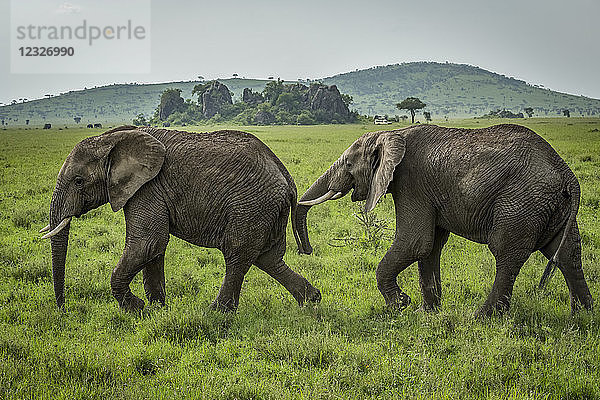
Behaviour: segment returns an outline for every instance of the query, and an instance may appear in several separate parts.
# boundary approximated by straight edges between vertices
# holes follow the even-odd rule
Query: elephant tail
[[[278,158],[274,156],[275,161],[279,167],[281,173],[287,181],[289,189],[289,197],[291,212],[291,217],[292,229],[297,246],[300,253],[302,253],[302,250],[308,248],[302,241],[302,237],[298,232],[296,217],[297,213],[297,189],[294,180],[285,167]]]
[[[544,289],[547,284],[552,277],[558,265],[558,260],[559,254],[567,238],[571,231],[571,229],[576,222],[576,217],[578,212],[580,201],[580,187],[576,177],[573,182],[563,191],[563,196],[571,198],[571,208],[569,216],[564,228],[562,237],[559,245],[555,253],[549,261],[542,275],[539,285],[539,289]]]

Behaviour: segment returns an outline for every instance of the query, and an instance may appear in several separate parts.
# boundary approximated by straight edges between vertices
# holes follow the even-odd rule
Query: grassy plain
[[[66,155],[79,140],[98,131],[70,129],[66,130],[0,130],[0,394],[0,398],[112,399],[171,398],[268,399],[289,398],[306,399],[391,398],[600,399],[600,311],[570,315],[567,285],[558,273],[543,293],[535,289],[546,262],[538,252],[529,259],[517,279],[511,310],[506,316],[483,321],[473,320],[472,314],[485,299],[493,280],[495,268],[489,249],[452,235],[442,254],[443,310],[432,315],[415,312],[421,302],[416,265],[400,274],[399,284],[413,298],[413,304],[402,313],[388,313],[376,286],[374,270],[389,245],[389,233],[367,232],[353,215],[359,209],[347,198],[315,207],[309,214],[309,228],[315,252],[310,256],[298,256],[289,223],[286,262],[320,288],[324,297],[320,304],[298,308],[290,294],[263,272],[253,267],[246,277],[237,314],[226,316],[206,309],[217,293],[225,270],[219,251],[199,248],[172,237],[165,258],[167,308],[150,307],[138,316],[122,313],[110,293],[109,278],[124,245],[124,216],[104,206],[73,221],[67,262],[66,313],[58,312],[53,298],[49,242],[40,240],[37,231],[47,223],[49,204],[57,173]],[[582,201],[578,220],[582,234],[584,271],[594,298],[600,297],[600,119],[520,119],[549,141],[573,169],[582,184]],[[244,127],[270,146],[294,176],[300,194],[362,133],[376,129],[371,125]],[[388,197],[374,210],[379,224],[394,228],[392,199]],[[453,126],[478,127],[500,122],[484,119],[446,122]],[[139,275],[132,284],[132,290],[142,298],[143,290]],[[200,132],[207,127],[185,127]]]

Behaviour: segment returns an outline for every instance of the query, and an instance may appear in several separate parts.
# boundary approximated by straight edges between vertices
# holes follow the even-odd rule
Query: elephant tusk
[[[50,226],[48,223],[48,225],[41,229],[39,232],[40,233],[46,232],[50,230]]]
[[[344,196],[343,192],[338,192],[329,200],[336,200]]]
[[[52,231],[43,236],[42,235],[42,239],[47,239],[52,237],[59,233],[62,229],[70,223],[72,217],[67,217],[61,221],[59,225],[55,227]]]
[[[322,196],[313,200],[302,201],[298,202],[299,205],[308,206],[313,206],[324,202],[330,199],[340,192],[336,192],[335,190],[330,190]]]

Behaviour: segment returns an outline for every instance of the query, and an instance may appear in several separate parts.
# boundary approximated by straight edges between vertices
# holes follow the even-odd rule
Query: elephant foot
[[[143,300],[137,297],[130,292],[127,292],[120,304],[121,309],[128,312],[134,313],[138,313],[144,309],[145,303]]]
[[[156,304],[160,305],[162,307],[166,306],[165,305],[165,298],[164,296],[156,295],[152,295],[152,294],[146,296],[148,300],[149,304],[153,305]]]
[[[499,303],[494,306],[489,305],[485,304],[477,310],[474,314],[474,319],[484,319],[489,318],[495,316],[500,316],[504,314],[509,309],[508,305]]]
[[[316,303],[320,302],[322,297],[320,291],[307,281],[306,280],[304,292],[300,295],[295,297],[300,307],[302,307],[305,302],[311,302]]]
[[[387,306],[389,310],[395,311],[399,312],[407,308],[411,303],[411,299],[406,293],[400,292],[389,298],[389,301],[387,302]]]
[[[423,303],[417,310],[417,312],[424,313],[432,313],[439,312],[441,307],[439,306],[441,305],[429,304]]]
[[[571,314],[574,315],[583,309],[588,310],[588,311],[593,309],[593,301],[591,295],[586,295],[582,296],[576,296],[578,297],[571,296]]]
[[[226,302],[222,302],[217,299],[212,303],[211,303],[209,307],[210,309],[224,313],[231,313],[236,311],[237,307],[233,306],[233,302],[231,301]]]

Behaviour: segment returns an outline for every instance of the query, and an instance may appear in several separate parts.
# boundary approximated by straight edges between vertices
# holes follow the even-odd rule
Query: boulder
[[[177,111],[182,111],[184,107],[184,99],[180,95],[181,93],[181,89],[167,89],[162,93],[160,102],[159,107],[159,120],[165,120],[173,113]]]
[[[264,102],[265,100],[262,94],[257,92],[253,92],[252,89],[248,88],[244,88],[242,96],[242,101],[250,105],[256,105]]]
[[[210,118],[219,112],[224,104],[233,104],[231,94],[227,86],[222,84],[218,81],[213,81],[200,95],[200,99],[203,116],[206,118]]]
[[[309,104],[311,110],[320,110],[331,116],[338,115],[344,118],[350,118],[350,112],[347,106],[342,99],[340,92],[335,85],[328,86],[323,84],[312,84],[308,89],[305,95],[305,99]]]
[[[267,111],[264,111],[260,110],[255,114],[254,119],[254,123],[260,125],[268,125],[274,123],[276,120],[275,116],[271,113]]]

